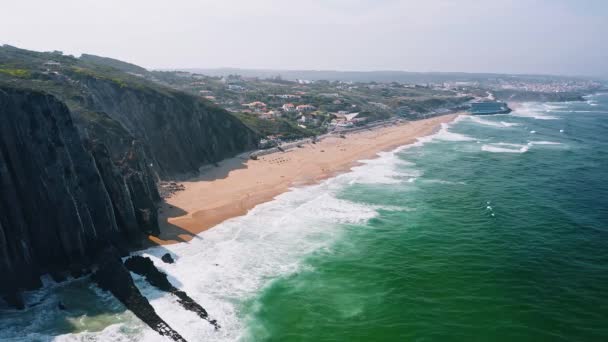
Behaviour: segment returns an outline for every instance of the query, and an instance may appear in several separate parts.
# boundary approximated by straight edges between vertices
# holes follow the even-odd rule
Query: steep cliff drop
[[[139,245],[143,234],[159,232],[154,203],[155,199],[145,186],[146,181],[141,173],[124,164],[121,170],[110,160],[105,146],[94,143],[88,144],[91,151],[86,149],[73,122],[68,108],[53,96],[34,91],[0,87],[0,272],[3,276],[0,286],[0,293],[8,303],[22,309],[25,304],[20,295],[21,290],[41,287],[40,276],[48,273],[58,282],[69,276],[79,277],[98,267],[95,278],[102,288],[109,290],[139,317],[153,329],[178,341],[185,340],[158,317],[146,299],[135,286],[130,274],[123,266],[119,256],[127,254],[129,248]]]
[[[92,156],[85,150],[66,106],[51,96],[35,92],[5,88],[0,88],[0,205],[0,221],[2,226],[0,254],[5,255],[0,272],[7,276],[0,284],[2,293],[7,294],[16,306],[24,306],[16,294],[20,288],[30,289],[40,286],[39,275],[49,273],[56,279],[60,280],[70,273],[78,276],[90,266],[92,257],[101,249],[115,242],[120,246],[124,246],[126,231],[117,225],[112,203]]]
[[[35,52],[4,45],[0,49],[0,65],[10,66],[11,72],[0,73],[0,275],[0,296],[14,307],[23,308],[25,304],[20,292],[41,287],[41,275],[49,274],[56,281],[65,280],[68,276],[79,277],[97,269],[96,281],[119,298],[139,317],[160,333],[176,336],[164,322],[159,330],[160,319],[149,304],[131,305],[131,300],[141,304],[145,299],[132,284],[127,270],[116,277],[124,280],[128,291],[119,286],[122,282],[111,278],[104,282],[103,263],[99,263],[101,253],[111,247],[124,257],[131,249],[141,247],[146,236],[159,234],[157,207],[160,197],[157,186],[159,180],[171,180],[182,175],[196,173],[201,165],[210,164],[256,147],[259,137],[229,112],[199,97],[179,91],[158,83],[153,74],[142,68],[116,60],[87,55],[77,58],[57,52]],[[216,326],[216,322],[209,319],[205,310],[180,290],[172,287],[168,290],[178,297],[181,304]],[[124,269],[120,261],[115,259],[112,267]]]

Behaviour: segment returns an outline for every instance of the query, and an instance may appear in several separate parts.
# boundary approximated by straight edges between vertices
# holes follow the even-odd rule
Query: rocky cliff
[[[0,50],[0,275],[0,295],[16,308],[25,306],[19,294],[25,289],[34,289],[41,286],[40,276],[47,273],[60,282],[69,275],[79,277],[102,265],[95,278],[105,288],[109,290],[155,330],[178,341],[184,340],[161,320],[133,284],[128,271],[122,267],[120,275],[113,274],[114,265],[123,265],[118,255],[109,263],[101,255],[109,250],[116,250],[119,255],[126,255],[131,248],[140,246],[143,236],[159,232],[157,206],[160,199],[156,181],[197,171],[200,166],[218,161],[255,147],[258,137],[235,117],[226,111],[202,99],[157,84],[132,70],[141,71],[136,66],[98,57],[84,56],[82,60],[56,52],[42,53],[2,46]],[[208,321],[206,311],[180,290],[169,288],[183,303]]]
[[[88,271],[96,254],[111,244],[126,252],[127,248],[140,242],[142,234],[159,230],[154,203],[157,193],[146,188],[145,179],[136,168],[120,170],[110,159],[104,146],[96,143],[83,144],[67,107],[53,96],[34,91],[0,87],[0,274],[4,274],[0,286],[0,291],[13,305],[20,306],[19,289],[31,289],[40,286],[39,275],[49,273],[59,281],[69,274],[78,276]]]
[[[112,160],[118,165],[125,161],[140,163],[140,169],[148,178],[146,183],[154,183],[157,177],[168,179],[184,174],[196,172],[200,166],[218,161],[256,147],[258,137],[237,118],[225,110],[201,98],[166,87],[154,81],[153,76],[141,67],[108,58],[89,55],[84,55],[79,58],[64,55],[59,52],[35,52],[5,45],[0,47],[0,84],[38,90],[54,95],[68,106],[81,135],[92,141],[98,141],[105,145]]]
[[[254,133],[245,127],[239,120],[222,109],[188,94],[168,89],[152,87],[138,87],[131,85],[118,83],[94,76],[72,73],[70,77],[78,82],[78,86],[83,89],[85,95],[74,111],[82,127],[88,127],[92,123],[88,119],[90,112],[103,113],[124,127],[127,132],[146,146],[148,158],[154,170],[163,178],[169,178],[174,175],[197,171],[200,166],[218,161],[255,147],[257,138]],[[111,141],[105,141],[114,154],[120,154],[124,148]],[[106,134],[98,134],[96,130],[90,128],[87,133],[103,140]]]

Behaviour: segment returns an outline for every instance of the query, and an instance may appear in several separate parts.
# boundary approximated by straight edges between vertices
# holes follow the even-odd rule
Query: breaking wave
[[[508,143],[494,143],[492,144],[484,144],[481,148],[482,151],[490,152],[495,153],[524,153],[528,151],[529,145],[514,144]]]
[[[517,126],[521,125],[519,123],[515,123],[502,121],[496,121],[486,120],[481,118],[477,116],[469,116],[470,120],[475,123],[487,126],[494,127],[505,128]]]
[[[517,108],[512,114],[512,115],[520,117],[531,118],[539,120],[556,120],[560,118],[547,114],[547,112],[560,108],[559,106],[543,105],[532,103],[524,103],[521,107]]]
[[[506,143],[502,142],[498,143],[484,144],[481,148],[482,151],[496,153],[523,153],[528,152],[530,148],[536,145],[563,145],[559,142],[545,141],[531,141],[526,144],[520,144]]]

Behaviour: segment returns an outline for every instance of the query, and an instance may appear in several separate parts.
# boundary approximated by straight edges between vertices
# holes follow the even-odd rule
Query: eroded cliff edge
[[[18,295],[19,289],[32,289],[40,286],[39,275],[49,273],[58,281],[69,275],[78,276],[88,272],[96,255],[111,244],[125,253],[129,247],[137,245],[144,234],[158,229],[154,194],[137,187],[142,175],[135,169],[121,171],[109,160],[105,158],[103,145],[90,144],[90,150],[85,148],[67,107],[53,96],[34,91],[0,87],[0,274],[4,274],[0,290],[14,306],[22,306]]]

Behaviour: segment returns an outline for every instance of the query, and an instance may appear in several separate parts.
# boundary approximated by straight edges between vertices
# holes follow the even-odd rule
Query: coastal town
[[[156,81],[196,95],[230,111],[264,137],[260,142],[260,147],[270,147],[279,143],[362,127],[380,121],[401,119],[413,120],[469,110],[472,102],[492,100],[511,101],[542,99],[560,101],[578,99],[581,93],[601,87],[600,83],[588,80],[569,78],[537,77],[491,77],[468,81],[443,81],[420,83],[331,81],[325,80],[286,80],[279,75],[271,77],[248,77],[232,74],[221,76],[211,76],[185,71],[154,71],[153,76]]]

